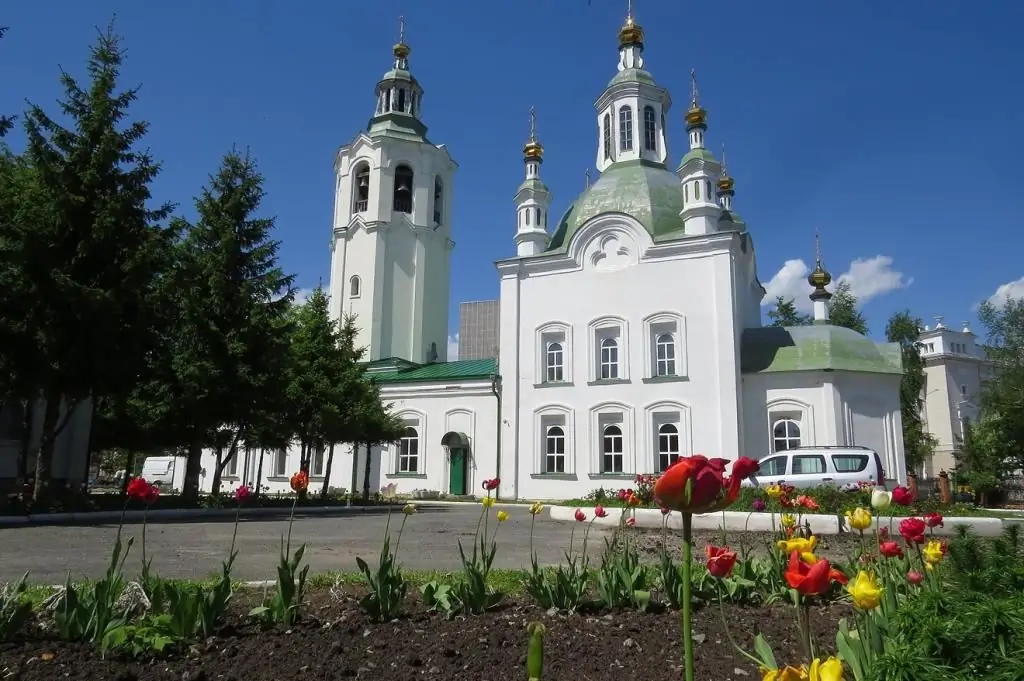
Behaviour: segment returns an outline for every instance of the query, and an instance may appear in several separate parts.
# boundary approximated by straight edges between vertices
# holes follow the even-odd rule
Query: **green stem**
[[[239,503],[236,507],[236,516],[233,531],[231,543],[231,547],[229,553],[229,557],[234,553],[240,516],[240,510],[241,504]]]
[[[759,668],[764,667],[765,663],[756,657],[748,653],[739,646],[732,637],[725,612],[723,595],[721,588],[721,580],[717,580],[716,583],[718,594],[718,601],[720,613],[722,619],[723,627],[729,642],[735,650],[743,656],[750,660]]]
[[[692,629],[692,603],[691,599],[692,581],[691,563],[692,559],[692,514],[688,512],[683,512],[682,517],[683,536],[682,591],[682,601],[681,605],[684,652],[684,675],[685,681],[694,681],[694,663]]]
[[[146,545],[148,518],[148,511],[149,505],[147,504],[144,509],[144,515],[142,533],[142,559],[143,569],[146,569],[147,565],[146,558],[147,553],[146,550]],[[148,574],[144,576],[148,577]]]
[[[393,560],[397,562],[397,557],[400,544],[405,524],[409,516],[403,513],[403,518],[397,538],[394,550],[392,556]]]
[[[286,556],[290,556],[290,544],[292,533],[292,527],[294,519],[294,514],[298,499],[298,495],[297,493],[293,500],[292,509],[291,507],[286,544]]]

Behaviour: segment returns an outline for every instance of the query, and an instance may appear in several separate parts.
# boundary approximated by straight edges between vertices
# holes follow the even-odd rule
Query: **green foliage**
[[[598,597],[603,606],[610,610],[617,610],[624,607],[631,607],[645,612],[652,604],[651,587],[648,583],[648,572],[641,564],[635,545],[629,541],[630,535],[622,521],[610,539],[605,538],[605,549],[597,576],[596,585]]]
[[[12,117],[3,115],[0,115],[0,138],[4,137],[9,130],[13,127],[14,121]],[[4,36],[8,29],[9,28],[0,26],[0,39]]]
[[[24,400],[42,395],[54,407],[46,412],[36,474],[36,498],[48,495],[53,440],[67,422],[71,410],[59,416],[61,398],[73,406],[89,395],[103,396],[121,393],[138,377],[148,353],[158,344],[150,323],[156,314],[152,293],[164,268],[173,231],[156,225],[170,214],[171,205],[150,206],[150,186],[160,168],[147,152],[138,150],[149,128],[145,121],[126,122],[138,89],[117,91],[124,55],[119,39],[110,28],[100,34],[88,59],[89,84],[82,86],[67,72],[61,72],[63,123],[52,117],[38,105],[30,104],[25,116],[27,144],[23,160],[15,170],[23,194],[15,200],[15,219],[3,224],[0,281],[5,293],[0,304],[0,322],[7,364],[18,368],[9,390]]]
[[[562,612],[574,613],[584,604],[590,584],[590,572],[588,559],[585,555],[578,557],[566,551],[564,563],[547,569],[541,568],[534,553],[531,558],[531,569],[524,576],[524,588],[538,606],[545,611],[554,608]]]
[[[397,553],[405,523],[415,507],[409,506],[403,510],[403,519],[396,543],[395,554],[390,551],[390,512],[385,531],[385,536],[376,571],[371,571],[367,563],[362,558],[356,557],[358,568],[365,578],[371,590],[360,601],[360,605],[367,614],[378,622],[386,622],[398,617],[407,592],[408,584],[402,575],[397,563]]]
[[[0,591],[0,643],[11,641],[15,635],[20,632],[31,616],[32,612],[32,604],[25,597],[28,573],[26,572],[18,581],[12,584],[5,584]]]
[[[893,314],[888,321],[886,328],[886,337],[889,342],[898,343],[901,347],[903,370],[900,389],[901,416],[906,466],[908,471],[917,471],[925,461],[929,459],[934,451],[937,440],[926,431],[922,417],[924,403],[923,394],[925,384],[924,363],[917,340],[923,322],[911,314],[908,309]]]
[[[529,640],[526,666],[527,664],[528,681],[542,681],[543,673],[544,649],[544,636],[546,633],[546,628],[544,624],[535,620],[527,625],[527,631],[529,636]]]
[[[992,475],[999,478],[1010,472],[1024,468],[1024,299],[1011,299],[999,307],[987,302],[981,306],[979,317],[988,332],[986,351],[994,366],[995,376],[983,385],[981,398],[982,420],[988,420],[987,429],[999,435],[991,437],[991,447],[985,454]]]
[[[259,619],[266,627],[276,623],[288,628],[297,621],[303,601],[310,566],[306,565],[299,570],[306,546],[300,546],[292,555],[286,547],[284,538],[282,538],[280,560],[277,570],[276,591],[263,605],[250,610],[250,616]]]
[[[127,624],[127,613],[118,609],[117,602],[124,590],[123,566],[133,542],[132,538],[124,545],[119,532],[115,541],[110,561],[103,577],[90,586],[80,589],[71,582],[70,573],[53,611],[53,621],[58,636],[65,641],[78,641],[102,644],[111,633]]]
[[[858,308],[858,301],[856,297],[851,291],[849,283],[841,280],[836,286],[831,299],[828,303],[829,321],[832,325],[848,328],[864,335],[868,335],[868,329],[866,321]]]
[[[798,312],[795,305],[795,299],[791,298],[787,299],[782,296],[777,296],[774,309],[769,310],[767,314],[771,322],[770,326],[777,327],[790,327],[806,325],[812,323],[812,316]]]

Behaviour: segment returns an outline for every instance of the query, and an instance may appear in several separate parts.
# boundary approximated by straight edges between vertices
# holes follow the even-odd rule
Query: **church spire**
[[[691,101],[690,106],[685,115],[691,150],[705,148],[705,133],[707,129],[705,109],[700,105],[696,74],[695,69],[691,69]]]
[[[642,69],[644,64],[643,53],[644,29],[634,20],[633,5],[632,0],[627,0],[627,11],[625,21],[618,34],[620,56],[618,66],[618,71],[623,71],[627,69]]]
[[[724,142],[722,146],[721,163],[721,172],[717,184],[717,192],[721,206],[724,211],[732,211],[732,198],[734,194],[735,181],[728,173],[726,158],[726,150]]]
[[[536,111],[532,106],[529,111],[529,138],[523,148],[525,168],[525,179],[521,184],[514,199],[517,209],[517,226],[515,240],[518,256],[538,255],[546,249],[549,241],[547,230],[548,214],[551,202],[551,193],[540,177],[540,168],[543,161],[544,149],[537,136],[537,120]]]
[[[398,40],[392,47],[393,60],[392,67],[381,78],[376,87],[376,105],[374,115],[370,122],[370,131],[394,128],[413,132],[421,136],[425,135],[426,128],[419,119],[423,90],[409,69],[409,57],[412,49],[406,41],[406,25],[404,16],[399,18]]]
[[[832,281],[831,274],[823,267],[819,233],[815,231],[815,246],[816,254],[815,267],[808,278],[808,282],[814,289],[809,296],[813,303],[813,319],[815,324],[825,324],[829,323],[828,310],[828,302],[833,296],[826,288]]]

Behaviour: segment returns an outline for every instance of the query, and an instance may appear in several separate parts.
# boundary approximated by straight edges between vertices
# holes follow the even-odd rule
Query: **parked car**
[[[180,491],[183,486],[187,463],[187,458],[183,456],[150,456],[145,459],[140,476],[151,483],[162,488],[163,492]]]
[[[839,487],[869,480],[884,487],[885,477],[881,459],[877,452],[866,447],[851,446],[821,446],[817,447],[801,447],[770,454],[759,460],[759,471],[743,484],[748,485],[767,485],[784,482],[798,488],[814,487],[829,484]]]

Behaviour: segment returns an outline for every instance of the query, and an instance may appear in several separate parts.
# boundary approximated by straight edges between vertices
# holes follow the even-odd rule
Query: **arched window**
[[[403,88],[398,88],[398,100],[396,110],[403,112],[405,111],[406,95],[406,90]]]
[[[612,158],[612,138],[610,113],[606,113],[603,118],[602,128],[603,132],[604,159],[609,160]]]
[[[600,378],[605,379],[616,379],[619,375],[619,351],[617,339],[611,338],[606,338],[601,341],[600,348],[600,365],[601,373]]]
[[[784,418],[775,421],[773,425],[773,451],[785,451],[796,448],[801,447],[801,436],[800,425],[796,420],[789,418]]]
[[[662,424],[658,430],[658,472],[664,472],[670,466],[678,460],[680,455],[679,438],[679,432],[677,426],[673,424]]]
[[[695,191],[694,196],[694,200],[699,201],[701,198],[700,181],[696,181],[694,184]]]
[[[399,441],[398,473],[419,473],[419,467],[418,462],[419,456],[419,437],[416,428],[410,427],[406,427]]]
[[[528,208],[526,208],[524,212],[525,212],[525,221],[527,226],[531,226],[531,217],[532,211]]]
[[[656,339],[655,348],[656,370],[656,376],[672,376],[676,375],[675,339],[671,333],[662,333]]]
[[[644,107],[644,141],[645,149],[649,151],[657,151],[656,118],[654,107],[648,105]]]
[[[355,275],[350,278],[349,291],[349,298],[356,298],[360,297],[361,293],[361,281],[359,275]]]
[[[443,183],[440,176],[436,176],[434,184],[434,193],[433,216],[435,225],[439,225],[442,221],[443,211]]]
[[[689,186],[688,184],[684,184],[684,204],[689,202],[689,192],[688,190]]]
[[[391,112],[391,90],[387,88],[384,92],[384,112]]]
[[[395,181],[393,207],[395,211],[408,214],[412,214],[413,194],[413,185],[414,175],[412,169],[405,165],[399,165],[395,171]]]
[[[355,213],[362,213],[366,211],[368,207],[368,203],[370,183],[370,172],[369,165],[364,163],[360,165],[355,174],[354,199],[354,204],[353,208]]]
[[[545,456],[544,473],[565,473],[565,433],[562,427],[558,426],[552,426],[547,429],[545,436]]]
[[[564,380],[564,355],[562,343],[557,342],[552,342],[548,344],[546,351],[545,366],[546,370],[545,374],[546,378],[546,382],[560,382]]]
[[[602,473],[619,473],[623,472],[623,437],[621,428],[616,425],[609,425],[604,428],[602,436]]]
[[[619,115],[620,150],[623,151],[629,151],[633,149],[633,111],[631,106],[626,105],[620,108]]]

